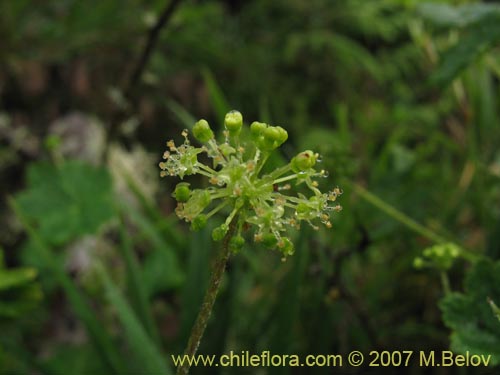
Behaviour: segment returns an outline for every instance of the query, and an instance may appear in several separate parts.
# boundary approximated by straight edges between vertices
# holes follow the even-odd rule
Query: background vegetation
[[[209,354],[239,351],[305,354],[347,353],[352,350],[456,350],[493,355],[492,362],[500,364],[500,325],[488,300],[500,305],[500,86],[500,6],[492,2],[450,1],[424,3],[415,0],[291,0],[263,1],[67,0],[51,1],[18,0],[0,2],[0,206],[0,374],[168,374],[174,372],[169,354],[182,352],[205,290],[213,248],[209,230],[194,234],[174,217],[171,193],[178,180],[159,178],[158,164],[167,141],[202,117],[219,127],[227,109],[238,108],[248,122],[259,120],[286,127],[290,135],[281,156],[288,159],[305,148],[320,151],[325,169],[331,172],[324,186],[341,186],[343,212],[335,217],[332,230],[295,232],[297,252],[283,264],[278,253],[248,245],[231,263],[199,353]],[[456,369],[423,369],[413,360],[408,373],[456,373]],[[290,368],[259,369],[263,373],[296,373]],[[495,373],[498,369],[467,369],[463,373]],[[192,373],[213,373],[213,369],[195,368]],[[332,373],[332,369],[315,368],[313,373]]]

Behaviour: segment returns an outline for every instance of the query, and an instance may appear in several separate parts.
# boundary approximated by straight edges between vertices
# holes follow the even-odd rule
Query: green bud
[[[274,146],[274,148],[278,147],[288,139],[288,134],[285,129],[281,127],[277,126],[278,127],[270,126],[263,131],[263,135],[267,142],[268,142]]]
[[[179,202],[186,202],[190,199],[191,191],[189,187],[190,183],[182,182],[177,184],[173,194],[173,197]]]
[[[283,128],[279,126],[276,127],[276,128],[279,132],[280,135],[278,139],[277,138],[277,143],[278,141],[280,145],[284,143],[288,138],[288,134],[286,130]]]
[[[221,226],[215,228],[212,232],[212,239],[215,241],[221,241],[225,236],[228,231],[228,227],[226,224],[222,224]]]
[[[203,119],[201,119],[194,125],[193,130],[193,134],[195,138],[202,143],[210,141],[209,140],[214,138],[214,134],[209,125],[207,121]]]
[[[278,131],[277,127],[269,126],[271,127],[266,128],[263,133],[264,137],[265,138],[267,142],[272,143],[276,142],[280,139],[281,135],[279,129]]]
[[[275,248],[278,243],[278,240],[275,235],[271,233],[266,233],[268,234],[263,235],[262,240],[262,244],[267,248],[271,249]]]
[[[243,123],[243,119],[242,115],[239,111],[233,110],[229,112],[228,112],[225,117],[224,124],[226,128],[230,133],[235,135],[239,133],[242,127]]]
[[[255,121],[255,122],[252,123],[250,127],[251,134],[253,138],[258,138],[264,131],[267,127],[267,124]]]
[[[292,159],[290,163],[293,171],[297,173],[303,171],[307,170],[311,168],[315,165],[317,157],[316,156],[312,151],[308,150],[300,153]]]
[[[191,223],[191,229],[194,231],[198,231],[205,227],[207,223],[207,216],[204,214],[200,214],[193,219]]]
[[[229,243],[230,250],[233,252],[237,252],[241,250],[245,242],[244,238],[241,236],[236,236],[232,237]]]

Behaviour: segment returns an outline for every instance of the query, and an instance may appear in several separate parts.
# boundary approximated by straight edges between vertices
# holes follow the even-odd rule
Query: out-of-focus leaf
[[[35,221],[39,228],[40,235],[50,244],[58,245],[84,234],[94,233],[99,227],[114,215],[112,200],[111,178],[105,169],[95,167],[76,161],[67,161],[59,168],[47,163],[37,163],[30,166],[28,172],[28,188],[17,196],[17,201],[23,212],[28,218]]]
[[[9,203],[12,209],[24,227],[29,236],[43,258],[43,262],[55,276],[56,280],[65,292],[68,299],[72,306],[75,313],[82,321],[86,327],[93,344],[96,348],[103,361],[108,367],[108,373],[123,374],[126,367],[121,359],[119,354],[110,337],[88,305],[86,300],[74,282],[58,264],[54,259],[51,249],[45,241],[34,228],[27,218],[16,200],[10,198]]]
[[[451,349],[457,352],[464,352],[468,351],[472,354],[485,355],[491,355],[491,364],[500,364],[500,325],[488,302],[489,298],[500,301],[500,262],[493,262],[489,260],[484,260],[476,263],[467,276],[465,282],[465,293],[453,293],[448,295],[441,300],[440,307],[442,311],[445,324],[452,329],[451,342]]]
[[[13,288],[17,287],[22,286],[33,281],[36,276],[36,270],[29,268],[21,268],[17,269],[8,270],[4,269],[0,269],[0,292]]]
[[[218,119],[221,121],[224,119],[226,113],[232,109],[222,90],[218,84],[212,72],[209,69],[205,68],[201,71],[208,90],[210,100],[212,104]]]
[[[97,349],[89,345],[74,346],[62,345],[57,347],[53,355],[49,359],[44,362],[44,367],[50,371],[49,373],[55,375],[62,375],[67,373],[68,369],[71,369],[71,373],[75,375],[83,375],[87,374],[102,375],[109,373],[103,365],[100,358],[95,351]]]
[[[196,119],[181,105],[177,102],[173,100],[167,100],[166,104],[167,106],[177,118],[182,126],[190,130],[192,130],[192,128],[196,122]]]
[[[170,264],[178,264],[178,261],[172,251],[168,251],[167,249],[157,248],[148,255],[144,261],[142,272],[142,282],[149,296],[153,295],[156,293],[179,287],[183,283],[185,275],[178,267],[171,267]],[[165,272],[167,267],[170,272]]]
[[[480,19],[466,30],[466,34],[452,47],[445,52],[442,56],[440,65],[431,77],[431,82],[438,85],[446,85],[459,75],[461,71],[476,60],[477,58],[500,42],[500,14],[490,14]]]
[[[500,322],[500,309],[496,304],[494,301],[489,298],[488,301],[493,312]]]
[[[148,295],[153,294],[157,288],[172,287],[178,285],[184,277],[175,248],[166,240],[156,226],[141,213],[131,206],[127,206],[127,213],[132,221],[136,224],[141,233],[150,243],[154,249],[152,254],[153,258],[150,260],[147,258],[144,263],[141,274],[145,277],[145,285]],[[151,263],[155,261],[159,261],[162,268],[161,275],[161,280],[154,280],[154,275],[148,275],[151,270],[157,277],[158,265]]]
[[[131,349],[133,354],[141,365],[143,374],[153,374],[158,375],[171,373],[170,369],[167,365],[158,347],[151,341],[146,332],[134,313],[132,309],[119,290],[109,277],[104,268],[99,268],[99,273],[107,293],[110,303],[116,308],[116,312],[121,323],[125,331],[127,338],[127,342]]]
[[[36,281],[37,271],[32,268],[23,268],[5,269],[3,263],[3,252],[0,247],[0,318],[14,318],[34,308],[40,301],[42,297],[42,293],[40,285]]]
[[[379,64],[371,53],[361,44],[355,40],[339,33],[334,33],[324,30],[317,30],[307,33],[296,33],[290,37],[285,53],[286,59],[290,61],[294,59],[301,52],[317,56],[327,53],[335,57],[335,59],[341,60],[341,65],[354,68],[359,68],[368,73],[374,78],[378,80],[382,79],[382,73]]]
[[[420,16],[436,25],[446,27],[463,27],[478,21],[484,17],[491,14],[500,14],[500,6],[496,4],[487,4],[483,3],[465,4],[458,7],[443,3],[426,3],[417,4],[417,11]]]

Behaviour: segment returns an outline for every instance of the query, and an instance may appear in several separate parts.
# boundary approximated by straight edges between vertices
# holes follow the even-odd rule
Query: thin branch
[[[156,23],[149,31],[147,41],[140,57],[138,60],[136,65],[124,91],[126,97],[130,96],[135,86],[138,82],[148,64],[149,60],[158,40],[161,31],[168,23],[178,6],[182,0],[171,0],[161,14]]]
[[[182,0],[171,0],[167,5],[153,27],[149,30],[146,43],[129,79],[123,84],[123,93],[124,97],[130,104],[130,106],[116,108],[111,114],[108,127],[105,136],[105,142],[106,146],[103,158],[105,161],[108,157],[109,145],[115,138],[118,132],[120,125],[130,112],[135,108],[134,97],[134,90],[147,66],[158,40],[161,30],[167,26],[173,15],[176,9]]]

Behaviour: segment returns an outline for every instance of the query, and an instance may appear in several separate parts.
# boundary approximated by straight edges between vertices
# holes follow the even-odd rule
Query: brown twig
[[[127,98],[132,95],[133,89],[138,82],[144,71],[149,61],[161,31],[168,23],[177,7],[182,0],[171,0],[163,11],[155,24],[149,31],[147,41],[144,48],[130,77],[124,91],[125,95]]]
[[[148,64],[158,40],[161,30],[165,28],[182,0],[171,0],[166,6],[155,24],[149,29],[146,43],[131,73],[125,81],[122,87],[123,96],[127,101],[129,105],[125,107],[117,107],[111,114],[109,124],[110,124],[106,131],[105,140],[106,145],[108,146],[116,136],[120,125],[127,116],[136,107],[134,93],[137,85]],[[105,150],[104,159],[107,159],[109,146]]]

